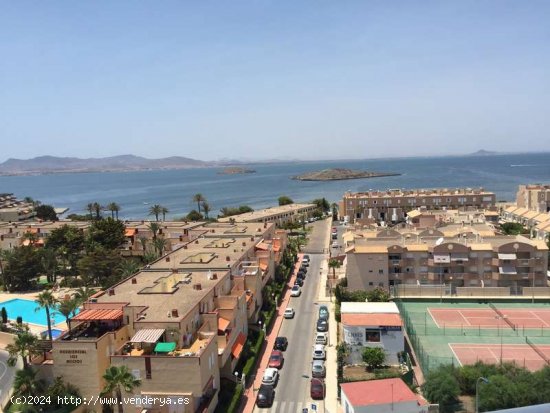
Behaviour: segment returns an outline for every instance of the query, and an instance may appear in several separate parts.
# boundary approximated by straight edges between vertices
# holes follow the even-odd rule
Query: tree
[[[193,201],[197,203],[198,212],[200,215],[201,211],[201,204],[202,202],[206,202],[206,198],[200,193],[198,193],[193,196]]]
[[[160,226],[159,224],[155,222],[151,222],[150,224],[149,222],[148,229],[151,231],[152,235],[152,239],[153,241],[156,240],[158,232],[160,231]]]
[[[114,219],[115,219],[115,215],[117,220],[118,220],[118,214],[121,208],[120,207],[117,203],[113,202],[112,202],[107,205],[107,211],[108,209],[111,213],[111,218]]]
[[[96,202],[95,202],[91,205],[93,205],[93,210],[95,214],[95,218],[96,220],[100,220],[101,218],[101,214],[103,207],[100,203]]]
[[[57,309],[59,313],[61,313],[65,317],[67,326],[69,326],[69,318],[75,315],[77,310],[80,305],[80,301],[76,298],[71,298],[64,300],[59,301],[59,304]]]
[[[422,386],[422,390],[425,397],[432,403],[439,403],[442,407],[450,405],[457,402],[458,397],[460,393],[460,388],[457,380],[453,373],[453,369],[452,366],[441,366],[440,368],[429,373],[426,377],[425,383]]]
[[[46,275],[48,283],[53,283],[56,281],[58,266],[58,262],[56,254],[54,250],[44,248],[44,249],[40,251],[42,270]]]
[[[163,218],[162,220],[165,221],[166,219],[166,214],[169,213],[169,209],[165,207],[161,207],[161,211]]]
[[[205,218],[208,219],[209,217],[209,213],[211,210],[211,208],[209,204],[205,201],[203,201],[201,205],[202,205],[202,209],[204,213]]]
[[[87,212],[88,210],[89,215],[89,219],[92,220],[93,220],[94,206],[94,204],[92,203],[88,203],[86,207]]]
[[[501,228],[504,234],[509,235],[518,235],[524,233],[525,233],[525,229],[522,224],[518,223],[516,223],[508,222],[501,225]]]
[[[50,342],[52,339],[51,325],[50,310],[51,308],[55,308],[57,301],[50,290],[45,290],[37,296],[35,301],[38,305],[35,311],[38,311],[43,308],[46,312],[47,321],[48,335]]]
[[[25,367],[25,368],[16,372],[14,378],[13,387],[14,395],[18,397],[30,396],[34,396],[39,395],[43,392],[46,387],[45,383],[41,380],[37,379],[37,371],[29,367]]]
[[[225,207],[221,208],[220,213],[221,211],[222,217],[228,217],[245,213],[252,212],[253,212],[253,210],[250,206],[244,205],[242,205],[236,208]]]
[[[100,395],[109,395],[115,392],[115,396],[118,402],[118,412],[123,413],[122,389],[128,393],[132,393],[135,387],[141,386],[141,381],[133,376],[130,372],[127,366],[110,366],[106,371],[102,378],[105,380],[105,386]]]
[[[32,246],[22,246],[20,247],[16,247],[8,254],[4,267],[3,278],[4,286],[8,292],[19,291],[23,291],[28,290],[31,286],[31,281],[39,275],[42,269],[41,258],[40,253]]]
[[[286,196],[281,196],[278,198],[278,202],[279,206],[287,205],[295,203],[294,202],[290,197]]]
[[[153,241],[153,245],[158,254],[158,256],[162,256],[164,255],[164,251],[166,247],[167,243],[167,241],[166,239],[162,237],[159,237]]]
[[[27,326],[24,330],[19,332],[15,338],[13,344],[9,344],[5,347],[9,354],[7,362],[9,366],[15,366],[19,357],[22,358],[24,367],[28,367],[30,357],[42,354],[38,344],[38,338],[33,334],[29,332],[28,328]]]
[[[83,280],[86,285],[96,285],[106,287],[110,286],[119,279],[118,274],[115,274],[114,269],[120,264],[121,258],[117,250],[110,250],[99,246],[90,251],[87,255],[83,257],[78,261],[77,266]]]
[[[336,278],[335,270],[338,268],[340,268],[341,264],[339,260],[337,259],[330,259],[328,263],[328,267],[333,269],[333,278]]]
[[[92,288],[85,286],[86,287],[81,287],[76,290],[75,295],[75,299],[76,299],[79,306],[84,303],[88,301],[90,297],[94,295],[96,292],[96,290]]]
[[[197,210],[193,210],[189,212],[185,218],[189,221],[199,221],[203,219],[203,217],[201,213],[196,211]]]
[[[118,266],[117,269],[118,272],[122,278],[126,278],[136,273],[140,270],[141,266],[139,262],[131,258],[127,259],[123,259]]]
[[[76,264],[84,249],[85,245],[85,238],[84,233],[81,229],[68,225],[64,225],[51,231],[50,235],[46,238],[45,249],[53,250],[61,260],[65,271],[70,266],[70,270],[73,274],[76,269]]]
[[[322,198],[313,200],[312,203],[316,205],[320,212],[325,213],[330,211],[330,205],[328,201],[324,197]]]
[[[120,221],[114,220],[110,217],[104,220],[100,220],[93,222],[88,231],[88,240],[87,238],[88,249],[92,249],[98,246],[111,250],[118,249],[125,241],[125,225]]]
[[[333,220],[337,220],[338,218],[338,204],[334,203],[332,203],[331,206],[333,218]]]
[[[364,347],[362,354],[362,359],[365,364],[371,369],[378,368],[385,364],[384,363],[386,359],[386,355],[383,349],[379,347]]]
[[[390,300],[390,296],[388,292],[385,290],[381,288],[378,287],[373,290],[366,293],[366,299],[370,302],[387,302]]]
[[[8,315],[7,311],[5,307],[2,307],[1,312],[1,320],[2,324],[6,324],[8,321]]]
[[[149,215],[154,215],[156,221],[159,221],[159,216],[162,212],[162,208],[164,208],[160,205],[156,204],[152,206],[151,206],[149,210]]]
[[[56,221],[58,220],[57,215],[54,209],[51,205],[40,205],[35,208],[36,217],[39,219],[47,221]]]

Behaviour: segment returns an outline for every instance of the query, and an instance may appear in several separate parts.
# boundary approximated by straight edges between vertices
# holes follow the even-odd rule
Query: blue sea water
[[[550,182],[550,153],[505,155],[357,160],[351,161],[328,161],[250,165],[258,172],[251,174],[229,175],[216,174],[221,168],[115,173],[84,173],[31,176],[0,176],[0,192],[12,192],[21,198],[29,196],[57,207],[69,207],[71,212],[82,213],[89,202],[98,202],[105,205],[116,201],[121,207],[120,217],[126,219],[146,218],[151,204],[161,204],[170,210],[169,217],[180,217],[197,206],[192,201],[193,194],[200,192],[207,198],[214,217],[223,206],[236,206],[245,204],[258,208],[276,205],[279,195],[288,195],[296,201],[308,201],[323,196],[332,201],[338,201],[346,190],[357,191],[372,189],[404,188],[463,187],[483,187],[496,193],[498,200],[514,200],[518,185],[522,183]],[[309,182],[291,180],[292,176],[311,171],[339,167],[386,172],[399,172],[401,176],[329,182]]]
[[[20,315],[22,318],[24,323],[30,323],[45,326],[47,326],[47,318],[45,309],[41,308],[33,301],[18,298],[16,299],[12,299],[4,302],[0,302],[0,308],[5,307],[8,314],[8,319],[15,321]],[[52,320],[52,325],[54,325],[65,321],[65,317],[53,309],[50,312],[50,317]]]

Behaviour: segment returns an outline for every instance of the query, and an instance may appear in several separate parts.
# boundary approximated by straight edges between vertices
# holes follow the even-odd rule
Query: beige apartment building
[[[546,184],[527,184],[525,185],[519,185],[518,191],[516,197],[516,203],[518,207],[541,213],[546,213],[550,212],[550,185]]]
[[[374,190],[356,193],[346,192],[339,206],[339,216],[353,223],[366,224],[380,222],[397,222],[404,221],[408,212],[422,207],[427,210],[454,209],[489,209],[494,208],[496,200],[495,194],[480,188],[474,189],[468,188],[454,189],[414,189],[410,190],[392,189],[385,191]]]
[[[12,193],[0,193],[0,221],[13,222],[18,222],[31,219],[35,216],[33,204],[17,199]]]
[[[245,222],[250,223],[254,222],[261,223],[274,223],[278,225],[282,225],[289,222],[294,222],[311,217],[313,213],[318,207],[314,204],[290,204],[288,205],[278,206],[255,211],[218,219],[219,222]]]
[[[187,397],[191,402],[186,405],[167,406],[151,405],[137,406],[149,412],[162,413],[212,412],[216,406],[221,377],[232,378],[246,340],[249,323],[255,323],[262,304],[262,288],[274,273],[276,252],[274,247],[285,241],[272,224],[234,224],[213,223],[201,225],[201,234],[156,261],[140,272],[108,289],[97,294],[85,304],[83,310],[70,320],[70,330],[54,341],[52,350],[45,359],[37,360],[39,368],[46,377],[64,376],[65,380],[77,386],[85,397],[98,395],[104,385],[102,376],[109,365],[126,365],[135,377],[141,378],[142,384],[136,391],[137,395],[168,398]]]
[[[525,287],[547,287],[548,248],[545,242],[520,236],[495,235],[492,230],[472,227],[455,226],[414,231],[407,229],[399,231],[392,229],[346,236],[347,248],[347,261],[346,276],[350,290],[369,290],[378,287],[386,288],[398,284],[446,284],[455,287],[509,287],[513,292]]]

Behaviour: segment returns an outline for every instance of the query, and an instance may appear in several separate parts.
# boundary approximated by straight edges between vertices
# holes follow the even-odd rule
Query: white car
[[[313,359],[316,360],[324,360],[326,359],[325,346],[321,344],[317,344],[314,346],[313,355]]]
[[[339,245],[335,240],[332,244],[332,248],[339,248]]]
[[[327,345],[327,333],[319,332],[317,332],[316,335],[315,340],[315,344]]]
[[[262,384],[271,385],[275,387],[277,383],[279,376],[279,374],[278,369],[274,368],[267,368],[264,373],[262,380]]]
[[[295,310],[294,309],[289,307],[290,308],[286,308],[284,312],[284,318],[286,319],[290,319],[294,318],[295,312]]]
[[[291,290],[291,297],[299,297],[301,294],[301,290],[300,286],[296,285],[294,285]]]

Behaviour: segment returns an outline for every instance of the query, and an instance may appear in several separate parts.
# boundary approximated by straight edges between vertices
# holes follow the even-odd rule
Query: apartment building
[[[13,222],[18,222],[28,220],[35,216],[34,210],[34,206],[30,203],[18,199],[11,193],[0,193],[0,221]]]
[[[78,387],[84,397],[97,395],[104,386],[102,376],[109,365],[124,365],[143,382],[136,390],[137,395],[168,398],[187,397],[191,402],[186,405],[163,406],[158,405],[140,406],[150,412],[163,413],[211,412],[215,409],[221,377],[232,378],[246,340],[249,323],[255,323],[262,305],[262,289],[269,278],[273,277],[275,252],[270,246],[283,242],[275,231],[273,224],[202,224],[201,235],[152,263],[145,269],[105,291],[100,292],[84,305],[83,310],[70,320],[70,330],[52,342],[53,349],[38,367],[49,377],[61,376]]]
[[[255,222],[260,223],[274,223],[278,225],[282,225],[289,222],[295,222],[302,219],[308,219],[318,207],[314,204],[290,204],[288,205],[278,206],[232,216],[218,219],[219,222],[244,222],[251,223]]]
[[[513,206],[509,206],[502,211],[502,219],[505,221],[518,223],[522,225],[526,228],[531,231],[531,235],[540,239],[547,239],[548,233],[545,229],[550,222],[550,213],[546,212],[539,212],[527,209],[528,208]]]
[[[498,223],[499,212],[495,210],[433,210],[429,210],[423,207],[406,212],[405,223],[415,228],[429,228],[451,224],[464,224],[468,225],[481,224],[494,224]]]
[[[346,276],[350,290],[369,290],[378,287],[386,288],[398,284],[447,284],[453,287],[509,287],[515,290],[525,287],[547,287],[546,273],[548,266],[548,247],[544,241],[531,239],[521,236],[494,235],[491,231],[484,232],[465,227],[461,229],[451,228],[427,229],[419,232],[384,230],[377,233],[358,233],[356,237],[346,234],[347,260]]]
[[[528,184],[524,185],[519,185],[518,191],[516,197],[516,203],[518,207],[541,213],[542,212],[546,213],[550,212],[550,185],[546,184]]]
[[[494,193],[486,191],[482,188],[473,189],[469,188],[454,189],[441,188],[437,189],[414,189],[410,190],[398,189],[392,189],[385,191],[372,190],[358,193],[346,192],[339,206],[340,216],[348,219],[349,222],[356,222],[362,224],[367,224],[377,222],[399,222],[405,220],[407,212],[422,207],[427,210],[450,209],[490,209],[495,206],[496,198]]]
[[[27,244],[25,235],[29,233],[35,236],[37,245],[43,245],[52,231],[66,224],[70,225],[84,231],[89,227],[89,223],[77,221],[57,221],[53,222],[49,221],[36,221],[32,222],[0,222],[0,248],[6,250],[10,250],[15,247]]]

